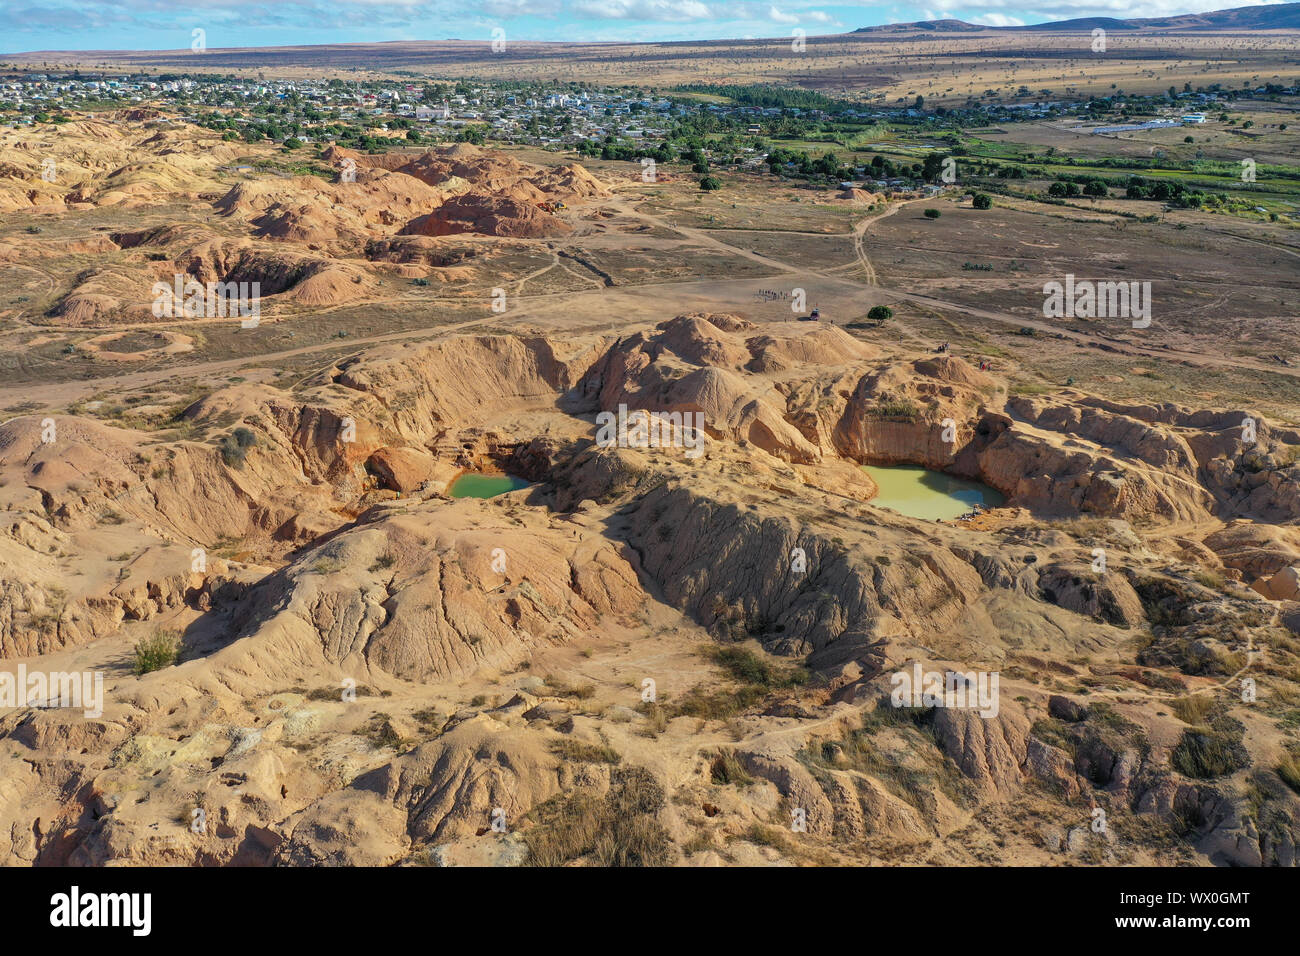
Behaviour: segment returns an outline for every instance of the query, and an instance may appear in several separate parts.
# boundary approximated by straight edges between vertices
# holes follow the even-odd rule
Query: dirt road
[[[354,339],[342,344],[333,340],[253,357],[240,357],[135,371],[89,379],[39,385],[27,384],[0,388],[0,407],[31,405],[34,412],[63,407],[97,392],[118,389],[139,389],[173,380],[191,380],[252,368],[273,366],[303,355],[337,352],[342,357],[366,347],[404,341],[431,339],[505,321],[542,321],[566,315],[619,316],[623,322],[644,320],[658,306],[666,318],[685,307],[746,308],[748,301],[745,282],[710,277],[644,285],[527,295],[517,298],[515,307],[504,315],[488,312],[476,319]],[[1179,350],[1068,330],[1053,322],[881,286],[879,273],[866,254],[865,237],[871,226],[919,199],[891,204],[884,213],[862,218],[852,231],[854,253],[865,274],[865,283],[836,274],[849,266],[813,269],[737,246],[711,230],[678,225],[638,209],[630,199],[616,195],[603,204],[606,210],[676,233],[710,249],[757,263],[779,275],[813,276],[837,288],[846,301],[859,301],[867,288],[873,296],[904,301],[958,315],[963,314],[1010,327],[1024,328],[1120,354],[1207,367],[1222,367],[1298,378],[1300,370],[1240,357]],[[519,286],[554,264],[523,278]],[[776,233],[771,230],[749,230],[753,233]]]

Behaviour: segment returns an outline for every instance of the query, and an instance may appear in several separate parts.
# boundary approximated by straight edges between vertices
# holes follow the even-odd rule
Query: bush
[[[242,469],[248,449],[256,445],[256,436],[254,432],[247,428],[241,426],[228,435],[223,436],[220,440],[218,446],[224,463],[231,468]]]
[[[246,450],[237,443],[233,436],[228,435],[222,437],[218,446],[224,463],[229,467],[239,469],[243,468],[246,455]]]
[[[972,203],[974,209],[982,210],[986,210],[991,208],[993,204],[990,195],[979,193],[974,195]]]
[[[761,656],[747,649],[733,647],[714,650],[712,655],[715,663],[724,668],[735,681],[766,688],[787,688],[804,685],[807,681],[807,672],[801,669],[776,666]]]
[[[1276,772],[1286,785],[1300,795],[1300,759],[1293,755],[1289,755],[1276,766]]]
[[[931,219],[938,219],[941,215],[940,210],[933,208],[928,208],[924,210],[924,217]]]
[[[673,859],[672,843],[666,830],[657,819],[666,802],[664,791],[651,773],[642,767],[627,767],[613,770],[609,792],[603,800],[588,792],[581,791],[570,796],[557,797],[543,804],[532,814],[540,825],[524,831],[523,838],[528,847],[527,866],[557,866],[587,856],[593,865],[609,867],[643,867],[668,865]]]
[[[711,779],[714,784],[722,786],[729,785],[746,786],[751,783],[753,779],[733,752],[725,751],[719,753],[713,758],[710,769]]]
[[[879,305],[871,308],[867,315],[868,319],[876,322],[882,324],[893,317],[893,311],[889,306]]]
[[[1224,717],[1212,722],[1211,726],[1184,731],[1180,740],[1171,753],[1170,762],[1173,769],[1186,776],[1198,779],[1210,779],[1230,774],[1246,766],[1250,761],[1242,741],[1245,726],[1233,719]]]
[[[868,409],[867,413],[872,417],[884,419],[899,419],[907,421],[915,421],[919,419],[921,414],[920,410],[912,401],[905,399],[899,400],[881,399],[876,406]]]
[[[1214,590],[1223,590],[1226,586],[1226,582],[1223,577],[1213,572],[1207,571],[1196,571],[1192,576],[1195,581],[1205,587]]]
[[[715,191],[722,188],[722,184],[720,180],[712,176],[706,176],[700,179],[699,184],[702,191]]]
[[[1182,696],[1171,702],[1171,709],[1178,718],[1190,725],[1202,725],[1213,708],[1214,698],[1208,694]]]
[[[565,738],[552,743],[551,752],[562,759],[573,762],[586,763],[600,763],[617,764],[621,762],[621,755],[607,745],[601,744],[593,744],[571,739]]]
[[[157,631],[153,635],[138,642],[134,648],[134,674],[143,675],[175,664],[179,653],[179,638],[175,633],[166,631]]]

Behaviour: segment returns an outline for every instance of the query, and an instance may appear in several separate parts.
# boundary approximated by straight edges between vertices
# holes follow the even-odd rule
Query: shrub
[[[400,750],[407,746],[408,742],[394,725],[390,715],[383,713],[377,713],[371,719],[365,730],[364,734],[375,749],[388,748]]]
[[[778,668],[761,656],[746,648],[720,648],[713,652],[713,660],[725,669],[734,680],[764,688],[787,688],[804,684],[807,680],[807,673],[800,669]]]
[[[1212,710],[1214,701],[1210,694],[1199,694],[1177,698],[1171,704],[1171,709],[1178,718],[1190,725],[1200,725],[1204,723],[1208,714]]]
[[[699,184],[702,191],[715,191],[722,188],[722,182],[714,176],[705,176],[700,179]]]
[[[1210,727],[1198,728],[1185,731],[1170,755],[1170,762],[1173,769],[1186,776],[1199,779],[1209,779],[1230,774],[1246,766],[1250,761],[1242,742],[1245,727],[1236,720],[1224,717],[1213,722]]]
[[[647,717],[647,722],[642,731],[642,735],[654,738],[666,730],[669,718],[667,710],[664,706],[657,702],[645,702],[638,705],[638,710]]]
[[[546,684],[553,692],[555,696],[572,698],[580,700],[587,700],[594,696],[596,688],[594,684],[570,685],[562,679],[549,674],[545,679]]]
[[[867,314],[867,318],[880,324],[882,324],[892,318],[893,314],[893,310],[889,307],[884,305],[878,305],[871,308]]]
[[[230,434],[221,437],[218,447],[224,462],[228,467],[239,469],[243,467],[248,449],[256,445],[256,435],[250,429],[243,427],[238,427]]]
[[[750,685],[732,689],[708,691],[699,686],[692,688],[675,701],[671,717],[692,717],[717,720],[726,720],[739,714],[756,704],[767,695],[761,686]]]
[[[1221,576],[1215,573],[1207,571],[1197,571],[1192,576],[1195,581],[1205,587],[1215,590],[1222,590],[1226,587],[1225,579]]]
[[[138,642],[134,648],[134,674],[143,675],[175,664],[179,653],[179,638],[175,633],[167,631],[156,631],[153,635]]]
[[[940,210],[933,208],[928,208],[924,210],[924,216],[929,219],[938,219],[941,215]]]
[[[713,783],[719,785],[732,785],[745,786],[752,782],[752,778],[734,753],[727,751],[717,753],[711,764],[711,778]]]
[[[664,791],[651,773],[642,767],[627,767],[613,770],[609,792],[603,800],[587,791],[556,797],[541,805],[531,814],[540,824],[524,831],[523,838],[528,848],[527,866],[558,866],[586,856],[595,865],[611,867],[664,866],[672,861],[672,846],[668,833],[658,821],[658,815],[666,803]]]
[[[868,413],[874,417],[885,419],[902,419],[908,421],[917,421],[920,417],[920,410],[911,400],[894,400],[882,399],[874,407],[869,409]]]
[[[993,204],[990,195],[979,193],[974,195],[972,203],[974,209],[982,210],[986,210],[991,208]]]
[[[551,752],[565,760],[584,763],[600,763],[617,764],[621,762],[621,755],[607,745],[593,744],[568,738],[564,738],[552,743]]]

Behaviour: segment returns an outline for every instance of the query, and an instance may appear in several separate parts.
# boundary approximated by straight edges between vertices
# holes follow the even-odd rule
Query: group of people
[[[789,301],[791,297],[791,292],[784,290],[758,290],[755,294],[756,298],[759,298],[765,301]]]
[[[979,359],[978,366],[979,371],[984,372],[992,370],[992,363],[991,359]],[[935,349],[936,352],[944,354],[950,354],[950,345],[948,341],[945,341]],[[902,340],[900,335],[900,342]]]

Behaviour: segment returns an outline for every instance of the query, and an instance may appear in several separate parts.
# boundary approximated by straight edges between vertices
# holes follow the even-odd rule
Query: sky
[[[189,50],[194,29],[204,30],[207,48],[450,39],[490,41],[494,29],[504,29],[506,39],[570,42],[677,40],[791,36],[796,29],[809,36],[846,32],[859,27],[948,17],[993,26],[1021,25],[1087,16],[1140,17],[1165,16],[1256,4],[1242,0],[981,0],[978,6],[903,3],[873,5],[799,0],[440,0],[72,0],[3,0],[0,4],[0,54],[52,50]]]

